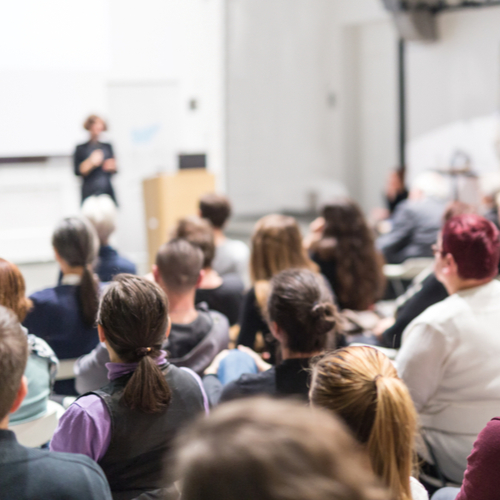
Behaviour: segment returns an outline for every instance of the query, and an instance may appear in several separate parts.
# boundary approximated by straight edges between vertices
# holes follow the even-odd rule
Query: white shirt
[[[431,444],[439,465],[446,476],[460,483],[466,466],[466,459],[478,434],[490,419],[500,414],[500,282],[492,281],[484,285],[455,293],[443,301],[428,308],[408,326],[403,335],[402,346],[396,360],[399,375],[406,383],[421,419],[426,440]]]

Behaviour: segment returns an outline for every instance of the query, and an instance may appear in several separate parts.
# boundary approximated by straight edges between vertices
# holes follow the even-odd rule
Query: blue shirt
[[[121,273],[136,274],[137,270],[135,264],[123,257],[119,255],[117,251],[107,244],[106,246],[101,246],[99,250],[99,257],[95,270],[99,277],[100,281],[104,283],[112,280],[114,276]]]

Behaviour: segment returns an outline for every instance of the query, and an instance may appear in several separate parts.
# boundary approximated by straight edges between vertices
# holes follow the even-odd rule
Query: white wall
[[[130,85],[143,89],[169,83],[176,84],[177,111],[166,117],[169,132],[175,126],[175,144],[168,143],[171,165],[148,165],[147,159],[138,163],[118,147],[115,152],[124,169],[115,180],[122,209],[117,238],[121,250],[140,263],[146,260],[146,245],[143,218],[141,179],[159,170],[173,167],[173,154],[207,152],[210,170],[218,174],[219,182],[223,188],[224,142],[224,0],[144,0],[139,3],[132,0],[45,0],[20,0],[0,7],[0,42],[10,49],[0,54],[0,133],[1,137],[0,155],[71,154],[77,140],[84,141],[86,136],[81,127],[84,117],[91,112],[102,113],[110,122],[109,138],[118,142],[130,131],[121,132],[122,137],[114,137],[121,127],[113,127],[114,112],[111,105],[113,87]],[[14,206],[11,197],[0,195],[0,213],[16,209],[15,225],[21,234],[33,230],[32,188],[24,185],[27,177],[37,180],[37,190],[48,198],[53,192],[53,178],[59,175],[75,202],[51,205],[51,215],[36,223],[42,239],[49,241],[51,229],[57,220],[78,210],[77,179],[72,175],[70,159],[50,161],[48,165],[0,166],[2,188],[16,191]],[[22,255],[23,240],[10,239],[9,256]],[[34,245],[28,259],[47,259],[47,249]],[[8,235],[0,226],[0,248],[5,252]],[[190,100],[197,101],[197,110],[189,109]],[[48,147],[50,141],[57,145]]]

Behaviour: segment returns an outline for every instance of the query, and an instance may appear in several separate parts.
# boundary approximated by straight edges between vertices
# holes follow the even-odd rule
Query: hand
[[[375,337],[379,340],[381,340],[384,332],[389,328],[393,326],[395,322],[395,318],[389,317],[387,318],[381,319],[377,324],[373,330],[373,333]]]
[[[106,160],[105,159],[103,166],[103,170],[107,172],[114,173],[117,171],[115,159],[114,158],[110,158]]]
[[[204,374],[205,375],[217,375],[221,360],[222,361],[228,355],[230,351],[226,349],[217,354],[210,365],[205,369]]]
[[[104,155],[102,150],[98,149],[93,151],[90,156],[89,159],[93,166],[96,167],[102,164],[104,160]]]
[[[261,372],[266,371],[272,367],[272,365],[263,360],[261,356],[250,348],[246,346],[240,345],[239,344],[238,349],[238,350],[247,354],[253,359],[256,365],[259,372]]]

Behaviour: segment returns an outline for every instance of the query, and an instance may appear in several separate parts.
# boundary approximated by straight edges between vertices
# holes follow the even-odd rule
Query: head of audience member
[[[96,258],[99,244],[98,237],[94,228],[90,222],[83,218],[71,217],[61,221],[56,228],[52,237],[52,244],[63,275],[80,275],[79,300],[85,324],[92,325],[95,321],[98,307],[99,295],[98,283],[94,276],[92,265]]]
[[[444,225],[434,249],[435,257],[435,273],[438,280],[442,282],[450,295],[458,291],[479,286],[493,280],[498,273],[500,254],[500,233],[493,223],[476,214],[464,214],[450,218]]]
[[[411,183],[409,197],[412,200],[422,200],[428,198],[433,198],[441,200],[449,199],[450,195],[450,189],[444,177],[437,172],[431,171],[426,171],[418,175]]]
[[[28,345],[27,338],[15,313],[6,307],[0,306],[0,429],[7,429],[8,425],[8,417],[10,413],[14,413],[20,406],[27,393],[27,383],[26,379],[23,375],[25,370],[28,356]]]
[[[341,304],[346,308],[356,310],[366,310],[383,294],[385,287],[385,279],[383,273],[383,259],[376,249],[372,233],[359,206],[350,199],[341,199],[324,207],[322,213],[324,225],[321,237],[311,246],[311,250],[316,253],[321,260],[336,262],[336,282],[335,292]]]
[[[454,217],[466,214],[472,214],[477,212],[476,208],[472,205],[459,201],[451,201],[446,207],[445,211],[443,215],[443,223],[445,223],[450,219]]]
[[[89,131],[91,140],[93,141],[97,141],[101,133],[107,130],[107,124],[102,118],[97,115],[92,115],[88,116],[84,122],[83,126],[85,130]]]
[[[328,353],[318,360],[314,366],[310,394],[311,403],[315,406],[327,409],[342,418],[359,442],[366,447],[375,473],[392,492],[397,500],[411,500],[410,478],[415,466],[415,457],[414,446],[417,429],[417,415],[408,389],[398,376],[395,367],[387,357],[375,348],[364,346],[350,347]]]
[[[330,336],[335,330],[338,323],[337,311],[330,293],[326,287],[323,278],[318,274],[306,269],[290,269],[281,272],[274,276],[270,283],[270,291],[267,306],[267,317],[271,332],[281,345],[283,359],[306,357],[312,357],[325,349]]]
[[[196,216],[190,216],[179,221],[171,236],[175,239],[185,239],[202,250],[204,259],[203,262],[203,269],[210,271],[215,254],[215,245],[214,232],[211,224],[209,221]]]
[[[14,264],[6,260],[0,258],[0,305],[6,307],[11,310],[17,315],[19,322],[23,322],[32,305],[31,300],[26,297],[26,289],[24,277],[18,267]]]
[[[117,208],[112,198],[108,195],[104,194],[105,195],[93,196],[86,198],[82,206],[82,215],[91,222],[97,233],[101,247],[109,245],[109,238],[116,228]]]
[[[159,250],[156,257],[156,263],[153,267],[153,273],[155,280],[165,292],[170,301],[175,297],[191,297],[191,302],[194,304],[196,289],[202,279],[204,256],[201,249],[188,241],[183,239],[174,239],[163,245]]]
[[[215,231],[220,232],[225,226],[227,221],[231,215],[231,205],[229,199],[222,195],[211,193],[212,194],[207,194],[202,197],[199,202],[199,207],[200,215],[203,219],[207,219],[212,225]]]
[[[271,214],[262,218],[256,223],[252,237],[252,245],[250,267],[252,281],[270,280],[275,274],[286,269],[295,268],[310,269],[316,271],[317,267],[309,258],[303,246],[301,232],[296,220],[292,217],[275,214]]]
[[[156,363],[156,359],[163,355],[162,344],[169,333],[168,301],[166,295],[157,284],[138,276],[122,274],[116,277],[105,290],[100,303],[97,322],[100,341],[104,342],[109,353],[111,362],[120,363],[137,363],[137,367],[125,387],[122,398],[127,407],[146,413],[157,413],[167,408],[171,399],[171,391],[162,372]]]
[[[319,409],[310,409],[296,402],[261,399],[245,399],[223,405],[215,409],[208,418],[201,419],[178,439],[177,455],[177,474],[182,484],[182,499],[187,500],[337,500],[385,500],[389,498],[385,491],[378,483],[369,466],[366,456],[338,419]]]

